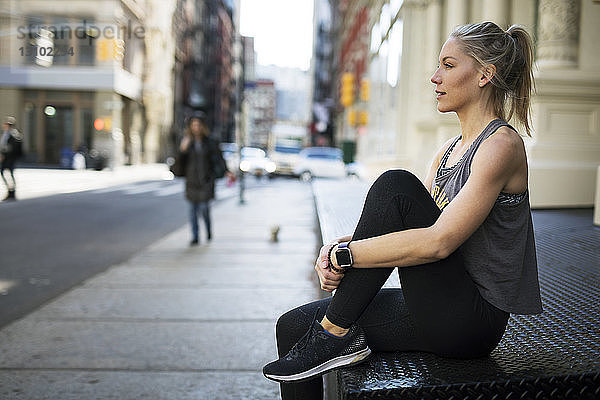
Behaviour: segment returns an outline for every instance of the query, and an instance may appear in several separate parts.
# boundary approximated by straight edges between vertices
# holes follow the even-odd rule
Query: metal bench
[[[600,399],[600,228],[592,226],[592,210],[534,211],[534,224],[544,313],[536,316],[511,316],[507,330],[500,344],[488,358],[467,361],[441,358],[427,353],[378,353],[361,365],[340,370],[328,375],[329,383],[334,378],[335,394],[339,399],[568,399]],[[348,181],[317,181],[312,183],[323,242],[344,234],[351,234],[359,217],[368,184]]]

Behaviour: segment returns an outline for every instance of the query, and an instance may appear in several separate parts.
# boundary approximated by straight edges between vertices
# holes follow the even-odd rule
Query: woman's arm
[[[424,182],[423,182],[428,191],[430,191],[433,180],[442,157],[444,153],[454,139],[450,139],[445,143],[435,156],[432,161],[426,178]],[[339,237],[335,239],[330,243],[323,246],[320,252],[320,257],[322,256],[325,250],[325,255],[328,251],[329,247],[337,243],[350,241],[352,239],[352,235],[344,235],[346,236]]]
[[[444,153],[448,148],[454,139],[452,138],[447,141],[438,151],[431,163],[428,173],[424,182],[423,182],[428,191],[431,191],[431,186],[441,159]],[[332,244],[349,241],[352,239],[352,235],[348,235],[340,237],[333,240],[333,242],[328,245],[323,246],[322,251],[324,247],[326,247]]]
[[[527,173],[526,158],[522,141],[512,130],[502,128],[483,142],[472,161],[470,177],[455,199],[446,207],[434,225],[424,228],[405,230],[367,239],[350,242],[350,248],[353,255],[355,268],[371,268],[418,265],[439,260],[447,257],[459,247],[483,222],[491,210],[499,194],[509,183],[520,182],[524,183],[522,190],[526,190],[526,177]],[[332,252],[332,261],[336,266],[335,252]]]
[[[345,236],[339,237],[335,239],[334,239],[333,243],[339,243],[349,241],[352,239],[352,235],[347,235]]]

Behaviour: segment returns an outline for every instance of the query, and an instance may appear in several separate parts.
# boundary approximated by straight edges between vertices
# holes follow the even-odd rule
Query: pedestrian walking
[[[180,158],[183,162],[183,169],[185,173],[185,195],[190,204],[190,219],[192,235],[190,245],[198,245],[200,241],[198,218],[201,214],[204,221],[208,241],[212,240],[212,225],[210,213],[210,202],[215,196],[215,180],[226,175],[230,179],[234,179],[233,174],[228,171],[217,141],[210,137],[204,113],[198,112],[190,117],[184,136],[180,144]]]
[[[16,119],[12,116],[7,116],[3,125],[3,130],[0,139],[0,162],[1,160],[0,174],[8,192],[7,196],[2,200],[16,200],[16,183],[14,175],[15,164],[17,160],[22,154],[22,135],[15,127]],[[6,170],[8,170],[8,174],[4,175]]]
[[[276,330],[279,359],[264,366],[263,373],[267,378],[281,382],[282,399],[322,399],[322,374],[339,367],[363,362],[372,351],[426,351],[440,356],[466,359],[486,356],[496,347],[504,333],[510,314],[533,314],[542,312],[537,271],[536,253],[529,201],[527,160],[523,140],[516,130],[506,122],[514,116],[529,135],[529,107],[533,81],[533,50],[531,36],[520,26],[512,26],[506,31],[490,22],[462,26],[453,31],[441,49],[438,67],[432,77],[439,112],[456,112],[462,132],[439,149],[423,183],[408,171],[389,170],[377,179],[368,192],[362,213],[354,233],[322,247],[315,265],[323,290],[336,292],[333,296],[289,311],[278,319]],[[401,288],[380,289],[396,266],[400,276]]]

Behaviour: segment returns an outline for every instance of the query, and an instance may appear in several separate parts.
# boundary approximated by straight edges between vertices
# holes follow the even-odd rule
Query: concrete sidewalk
[[[262,377],[262,365],[276,357],[274,330],[276,318],[288,309],[321,296],[312,267],[318,243],[314,205],[310,186],[289,180],[278,180],[269,185],[246,193],[247,204],[240,206],[235,198],[220,201],[213,208],[214,240],[194,248],[188,248],[189,233],[187,225],[143,251],[125,263],[111,268],[0,331],[0,398],[12,399],[276,399],[279,395],[278,385]],[[275,224],[282,226],[278,243],[270,243],[270,227]]]

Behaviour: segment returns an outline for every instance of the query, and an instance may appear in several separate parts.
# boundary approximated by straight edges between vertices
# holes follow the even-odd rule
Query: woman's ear
[[[484,68],[481,73],[481,75],[479,81],[479,87],[485,87],[492,79],[496,72],[496,67],[492,64],[490,64]]]

